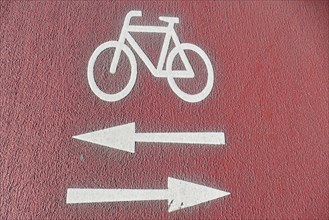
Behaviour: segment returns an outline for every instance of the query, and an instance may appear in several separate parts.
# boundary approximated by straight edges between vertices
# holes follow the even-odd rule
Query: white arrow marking
[[[170,212],[200,204],[209,201],[229,195],[231,193],[201,185],[180,180],[168,177],[168,189],[129,189],[91,189],[69,188],[67,192],[66,204],[81,203],[89,203],[112,202],[137,201],[164,200],[168,200],[168,211]]]
[[[175,143],[198,144],[209,144],[218,145],[225,144],[225,136],[223,132],[193,132],[171,133],[135,133],[135,123],[130,123],[128,124],[122,125],[96,131],[75,136],[73,138],[81,140],[104,146],[113,148],[133,153],[135,152],[135,142],[146,142],[169,143]]]

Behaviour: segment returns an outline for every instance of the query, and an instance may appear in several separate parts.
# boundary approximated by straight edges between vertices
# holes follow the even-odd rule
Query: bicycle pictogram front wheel
[[[125,45],[120,45],[120,43],[116,41],[109,41],[104,43],[97,47],[91,56],[89,60],[88,65],[87,75],[89,86],[96,96],[105,101],[111,102],[118,101],[127,96],[133,88],[136,81],[137,75],[137,65],[135,57],[133,53],[129,47]],[[130,63],[131,70],[130,77],[127,84],[124,88],[117,92],[113,93],[108,93],[101,90],[97,84],[95,78],[95,65],[96,61],[100,54],[109,49],[113,48],[116,49],[121,47],[121,52],[126,54]]]
[[[213,86],[214,80],[214,74],[212,65],[208,57],[204,51],[196,45],[187,43],[183,43],[176,47],[169,53],[166,66],[168,73],[167,79],[169,84],[171,88],[175,93],[178,96],[182,99],[187,102],[193,103],[201,101],[207,97],[211,91]],[[173,62],[175,58],[183,49],[184,53],[187,50],[194,52],[200,56],[204,63],[206,68],[207,76],[205,87],[201,91],[194,94],[190,94],[186,92],[185,92],[180,88],[179,87],[175,81],[175,74],[173,74]]]

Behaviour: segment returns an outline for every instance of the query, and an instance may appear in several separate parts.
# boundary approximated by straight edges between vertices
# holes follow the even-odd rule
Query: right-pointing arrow
[[[225,144],[225,136],[223,132],[190,132],[168,133],[136,133],[135,128],[135,123],[130,123],[128,124],[122,125],[87,133],[75,136],[73,138],[105,146],[112,148],[129,152],[134,153],[135,151],[135,142],[146,142],[169,143],[176,143],[180,144],[184,143],[189,144],[194,144],[221,145]]]
[[[168,180],[168,189],[95,189],[91,189],[69,188],[67,191],[67,196],[66,203],[88,203],[111,202],[136,201],[163,200],[168,200],[168,211],[170,212],[193,206],[219,198],[229,195],[231,193],[200,185],[169,177]]]

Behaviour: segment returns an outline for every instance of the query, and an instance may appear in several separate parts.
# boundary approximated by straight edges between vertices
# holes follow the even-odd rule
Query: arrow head
[[[229,195],[230,193],[201,185],[180,180],[168,177],[168,192],[169,190],[168,207],[169,205],[168,211],[170,212],[189,207],[193,206],[209,201]]]
[[[72,137],[75,139],[85,141],[96,144],[112,148],[129,152],[134,153],[135,151],[135,123],[130,123],[128,124],[122,125],[109,128],[92,132],[87,133],[75,136]]]

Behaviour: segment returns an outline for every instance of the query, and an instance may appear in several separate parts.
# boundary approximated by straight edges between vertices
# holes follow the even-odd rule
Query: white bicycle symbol
[[[147,26],[129,25],[131,17],[143,16],[141,11],[130,11],[126,16],[119,39],[118,41],[109,41],[104,43],[97,47],[91,56],[88,63],[88,69],[87,73],[89,86],[94,93],[102,100],[112,102],[120,100],[128,95],[132,89],[136,81],[137,73],[137,66],[136,59],[132,51],[124,42],[127,41],[143,61],[154,77],[162,77],[167,79],[170,86],[177,96],[186,101],[193,103],[198,102],[206,98],[212,90],[214,79],[213,67],[207,55],[202,49],[195,45],[187,43],[181,43],[174,29],[175,23],[179,23],[179,18],[175,17],[166,17],[160,16],[159,19],[168,23],[168,26]],[[109,94],[102,91],[96,84],[94,76],[94,67],[97,57],[105,50],[111,48],[115,48],[113,59],[110,66],[110,73],[114,74],[116,71],[122,50],[127,56],[131,66],[131,76],[126,86],[120,91],[114,94]],[[195,74],[184,50],[190,50],[196,53],[201,57],[205,64],[207,72],[207,81],[205,86],[201,92],[194,94],[189,94],[181,90],[177,85],[174,78],[194,78]],[[129,32],[150,33],[165,33],[165,36],[157,67],[152,64],[150,60],[133,38]],[[182,62],[184,64],[185,70],[172,70],[173,61],[177,54],[179,54]],[[169,54],[167,60],[166,59],[171,38],[175,46]],[[163,68],[166,60],[166,69],[165,71]]]

